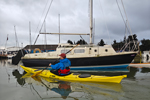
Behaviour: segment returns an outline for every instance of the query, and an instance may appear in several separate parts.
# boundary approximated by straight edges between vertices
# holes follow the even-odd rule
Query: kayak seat
[[[79,75],[79,78],[86,78],[92,76],[89,74],[83,74]]]
[[[51,70],[50,71],[50,72],[56,75],[61,76],[66,76],[71,74],[71,72],[67,74],[63,75],[59,75],[58,70],[57,68],[57,70],[53,69]]]
[[[66,76],[71,74],[71,72],[65,75],[57,75],[60,76]]]

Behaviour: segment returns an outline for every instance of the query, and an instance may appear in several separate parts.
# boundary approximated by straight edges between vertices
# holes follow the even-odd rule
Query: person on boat
[[[52,65],[50,62],[49,66],[53,67],[52,68],[51,72],[57,75],[66,75],[70,74],[70,70],[69,66],[71,66],[71,64],[70,60],[66,58],[66,54],[63,53],[59,55],[60,57],[59,63],[55,64],[56,65]]]

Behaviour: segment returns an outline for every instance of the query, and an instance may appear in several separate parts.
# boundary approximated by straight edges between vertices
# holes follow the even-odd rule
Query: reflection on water
[[[25,81],[26,83],[31,85],[34,86],[34,85],[43,86],[46,88],[47,92],[49,92],[51,91],[56,93],[60,95],[62,99],[71,98],[76,98],[76,100],[78,100],[80,98],[89,98],[94,99],[94,96],[97,95],[105,95],[110,98],[118,98],[119,94],[116,96],[114,96],[113,92],[116,93],[120,93],[122,92],[122,88],[121,84],[111,83],[91,83],[87,82],[89,83],[83,82],[68,82],[60,81],[48,78],[40,77],[36,77],[32,78],[31,75],[29,75],[28,73],[26,74],[22,77]],[[34,88],[35,92],[36,90],[37,95],[41,94],[39,90]],[[77,94],[78,97],[77,97],[73,95],[74,93]],[[39,97],[43,99],[45,98],[40,95]],[[55,98],[53,97],[46,97],[49,98]],[[73,94],[71,95],[69,97],[69,94]]]
[[[127,73],[127,77],[130,78],[134,78],[135,75],[138,70],[137,68],[131,67],[130,68],[130,72]]]
[[[14,71],[13,69],[12,75],[15,76],[16,80],[17,78],[18,85],[19,83],[22,87],[25,83],[25,80],[22,78],[21,77],[26,73],[25,70],[23,74],[19,74],[21,73],[16,69]]]
[[[150,58],[149,57],[145,57],[139,58],[141,57],[136,57],[133,61],[133,63],[150,63]]]
[[[69,94],[70,92],[71,94],[71,87],[69,83],[65,82],[60,82],[58,86],[59,87],[54,87],[50,89],[50,90],[55,92],[59,94],[60,94],[63,99],[66,99]]]
[[[142,73],[149,73],[150,72],[150,68],[143,68],[141,72]]]
[[[115,99],[116,100],[123,100],[134,99],[138,100],[138,98],[143,99],[145,99],[144,100],[149,98],[150,88],[150,68],[140,68],[128,67],[128,69],[108,70],[104,70],[97,72],[91,72],[90,74],[100,75],[113,76],[118,75],[127,74],[127,78],[123,79],[121,83],[120,84],[112,83],[100,83],[80,82],[66,82],[48,78],[40,77],[31,78],[31,74],[27,73],[25,73],[23,69],[18,66],[12,65],[10,60],[0,60],[0,80],[1,78],[0,85],[0,96],[2,100],[13,100],[14,97],[14,100],[46,100],[53,99],[51,100],[64,99],[71,99],[75,100],[86,99],[93,100],[98,99],[107,100],[111,99],[111,100]],[[143,95],[138,95],[138,94],[142,94]],[[87,72],[82,72],[85,73]],[[8,94],[10,95],[5,95]]]

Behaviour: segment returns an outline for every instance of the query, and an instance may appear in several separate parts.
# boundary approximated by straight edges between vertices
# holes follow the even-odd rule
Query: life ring
[[[41,52],[42,51],[38,48],[35,48],[34,51],[35,54],[37,50],[38,51],[39,51],[40,54]]]

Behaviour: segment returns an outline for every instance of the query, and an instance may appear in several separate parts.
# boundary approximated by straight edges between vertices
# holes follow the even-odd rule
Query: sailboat
[[[0,51],[0,58],[5,58],[12,59],[15,55],[16,57],[17,52],[21,49],[23,48],[20,47],[9,47]]]
[[[93,34],[92,36],[93,30],[93,0],[90,0],[90,34],[85,34],[90,36],[90,44],[86,45],[80,45],[75,48],[65,56],[71,61],[71,67],[70,65],[71,70],[92,70],[96,70],[108,68],[126,68],[132,61],[137,54],[138,51],[132,51],[116,52],[111,45],[98,46],[93,44],[92,41]],[[75,46],[76,45],[68,44],[64,44],[60,43],[62,44],[58,44],[58,46],[54,52],[35,53],[31,54],[26,54],[23,58],[22,56],[22,61],[25,67],[26,66],[31,67],[35,67],[48,66],[50,62],[51,63],[52,63],[60,57],[58,56],[62,53],[65,53]],[[43,34],[67,34],[68,36],[68,33],[40,33]],[[78,35],[86,35],[84,34],[75,34]],[[70,33],[70,35],[74,35],[72,34]]]

